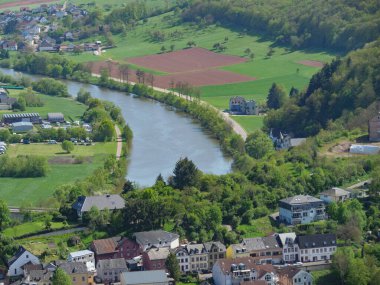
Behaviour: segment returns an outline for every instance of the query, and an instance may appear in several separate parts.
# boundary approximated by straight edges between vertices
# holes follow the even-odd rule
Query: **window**
[[[265,278],[266,281],[271,281],[271,276],[270,275],[266,275]]]
[[[29,258],[29,255],[27,253],[26,258]]]
[[[85,277],[82,277],[82,281],[85,281]]]
[[[284,249],[283,252],[286,253],[287,253],[287,249]]]

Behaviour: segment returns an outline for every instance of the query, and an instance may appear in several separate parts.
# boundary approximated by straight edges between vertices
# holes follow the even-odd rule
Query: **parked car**
[[[48,144],[57,144],[57,141],[55,140],[50,140],[49,139]]]

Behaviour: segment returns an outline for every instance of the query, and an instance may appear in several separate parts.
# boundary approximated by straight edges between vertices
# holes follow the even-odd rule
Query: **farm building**
[[[0,110],[8,110],[12,109],[12,105],[16,102],[16,99],[14,98],[9,97],[7,92],[6,89],[2,88],[0,88]]]
[[[64,115],[61,113],[48,113],[47,118],[50,123],[63,122],[64,122]]]
[[[17,122],[12,124],[12,130],[14,133],[18,133],[27,132],[33,129],[33,124],[30,122]]]
[[[380,142],[380,111],[379,114],[374,117],[370,120],[369,121],[369,141],[372,142]]]
[[[356,145],[354,144],[350,146],[350,148],[349,152],[355,154],[378,154],[380,151],[380,147],[371,145]]]
[[[2,118],[3,123],[10,124],[18,122],[23,122],[40,123],[41,119],[40,115],[37,113],[16,113],[14,114],[4,114]]]
[[[259,111],[258,107],[255,101],[253,100],[247,100],[241,96],[237,96],[235,97],[230,98],[229,107],[230,112],[234,114],[249,115],[258,115]]]

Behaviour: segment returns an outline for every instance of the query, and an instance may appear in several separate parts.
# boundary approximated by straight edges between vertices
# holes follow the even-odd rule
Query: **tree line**
[[[342,51],[349,51],[363,46],[367,43],[375,40],[379,37],[380,17],[380,3],[375,0],[364,0],[350,1],[340,0],[336,1],[290,0],[275,0],[265,1],[243,0],[219,1],[215,0],[207,1],[189,1],[189,6],[183,10],[182,20],[208,24],[219,23],[238,26],[246,32],[255,32],[273,38],[277,44],[284,44],[296,49],[303,48],[324,48]]]

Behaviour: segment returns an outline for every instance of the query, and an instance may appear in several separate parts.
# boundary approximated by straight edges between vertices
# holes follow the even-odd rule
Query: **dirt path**
[[[239,135],[244,139],[242,140],[246,140],[247,136],[247,132],[235,121],[230,117],[228,113],[223,112],[215,107],[204,101],[200,101],[200,103],[204,105],[212,108],[217,111],[225,122],[230,125],[235,133]],[[186,100],[192,101],[194,98],[187,96],[182,95],[177,92],[170,91],[170,90],[157,87],[153,87],[154,90],[165,93],[171,93]],[[98,74],[92,73],[92,76],[99,77],[101,76]],[[119,81],[120,82],[121,80],[117,78],[110,78],[115,81]],[[133,85],[137,83],[134,82],[130,82],[129,80],[129,83]]]
[[[116,159],[119,160],[121,156],[122,150],[122,141],[121,132],[118,126],[116,125],[115,124],[115,129],[117,137],[117,144]]]

